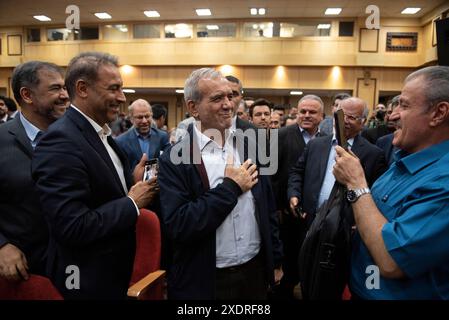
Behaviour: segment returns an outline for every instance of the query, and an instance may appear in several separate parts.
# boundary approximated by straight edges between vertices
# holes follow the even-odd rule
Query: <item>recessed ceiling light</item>
[[[158,11],[152,10],[148,10],[150,11],[144,11],[144,13],[146,16],[151,18],[160,17],[160,15]]]
[[[257,8],[251,8],[250,10],[250,14],[253,15],[257,15]]]
[[[258,14],[261,15],[265,15],[266,11],[265,8],[259,8],[258,10]]]
[[[340,14],[340,13],[342,10],[342,8],[327,8],[325,12],[325,15],[336,15]]]
[[[40,21],[51,21],[51,18],[48,17],[44,15],[36,15],[32,17]]]
[[[301,91],[290,91],[290,95],[301,95],[304,93]]]
[[[421,8],[417,8],[410,7],[406,8],[400,13],[403,14],[415,14],[421,10]]]
[[[112,17],[111,15],[105,12],[100,12],[102,13],[94,13],[95,16],[100,19],[111,19]]]
[[[318,24],[317,28],[320,29],[329,29],[331,28],[331,24]]]
[[[123,89],[123,92],[126,93],[134,93],[137,92],[133,89]]]
[[[217,25],[208,25],[205,27],[209,30],[219,30],[219,26]]]
[[[184,90],[182,89],[176,89],[175,92],[179,94],[183,94],[184,92]]]
[[[212,14],[210,10],[211,9],[207,9],[208,8],[204,9],[196,9],[196,12],[198,16],[208,16],[212,15]]]

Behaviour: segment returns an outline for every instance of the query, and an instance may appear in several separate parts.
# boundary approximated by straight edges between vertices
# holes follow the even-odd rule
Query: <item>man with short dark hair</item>
[[[162,130],[163,130],[164,127],[166,123],[167,115],[167,108],[164,106],[160,104],[153,104],[151,107],[153,115],[153,122],[157,129]]]
[[[232,91],[233,99],[232,97],[233,108],[233,112],[232,127],[238,129],[245,131],[248,129],[254,130],[257,128],[247,120],[250,119],[245,119],[241,116],[239,116],[239,110],[242,110],[241,106],[243,95],[243,91],[242,82],[237,78],[231,75],[225,77],[229,82]],[[240,111],[243,114],[244,111]]]
[[[252,123],[258,128],[265,129],[269,129],[271,121],[271,109],[272,103],[269,101],[265,99],[257,99],[251,106],[249,112],[251,120]]]
[[[148,205],[157,194],[156,180],[138,182],[132,187],[133,179],[126,157],[111,136],[111,130],[107,124],[116,119],[121,105],[126,101],[122,88],[123,84],[116,58],[108,54],[95,52],[84,52],[71,59],[67,69],[65,82],[72,104],[63,117],[57,122],[43,135],[33,157],[32,171],[40,196],[42,207],[50,226],[49,263],[49,276],[65,299],[125,299],[135,256],[136,237],[135,230],[139,209]],[[135,180],[142,180],[143,167],[146,159],[142,157],[139,168],[135,175]],[[70,276],[76,277],[78,285],[70,286],[71,280],[66,278]]]
[[[352,247],[350,290],[355,298],[364,299],[393,299],[410,300],[433,299],[449,299],[449,271],[448,266],[449,248],[447,237],[449,226],[449,170],[447,169],[449,161],[449,67],[441,66],[434,66],[415,71],[407,77],[401,93],[399,106],[394,110],[391,116],[399,125],[394,134],[393,144],[401,150],[396,153],[397,159],[386,173],[377,180],[370,190],[361,165],[358,159],[338,146],[336,148],[337,157],[334,172],[336,179],[348,188],[347,200],[351,202],[357,228]]]
[[[18,112],[16,103],[13,99],[6,97],[5,97],[4,101],[8,109],[8,114],[11,119],[15,117]]]
[[[12,280],[28,279],[29,273],[46,275],[46,252],[48,244],[49,234],[48,228],[31,173],[31,162],[33,151],[47,127],[63,115],[68,105],[68,96],[64,84],[62,70],[54,64],[40,61],[29,61],[16,67],[13,72],[12,79],[12,86],[15,98],[21,104],[21,110],[15,118],[0,126],[0,186],[1,191],[0,196],[0,277]],[[55,158],[49,161],[48,165],[52,166],[59,159]]]
[[[8,108],[5,101],[6,99],[6,97],[0,96],[0,124],[6,123],[8,121],[12,119],[9,115],[8,112]]]

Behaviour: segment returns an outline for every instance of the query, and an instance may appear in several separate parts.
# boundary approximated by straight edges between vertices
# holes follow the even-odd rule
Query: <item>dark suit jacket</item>
[[[385,124],[379,126],[374,128],[370,128],[362,131],[361,135],[372,144],[376,144],[376,142],[379,138],[384,136],[390,134],[391,132]]]
[[[140,147],[136,132],[134,127],[131,127],[127,132],[117,137],[116,142],[122,149],[125,153],[128,159],[130,166],[131,170],[133,170],[140,160],[143,154]],[[149,151],[147,155],[148,159],[155,158],[159,158],[160,151],[165,151],[170,145],[167,133],[161,130],[151,127],[150,136]]]
[[[236,128],[244,131],[248,129],[253,129],[253,130],[257,129],[253,124],[247,121],[243,120],[238,117],[236,119]]]
[[[174,164],[170,159],[170,153],[180,157],[188,152],[200,155],[196,142],[193,144],[193,124],[188,127],[188,135],[162,155],[160,159],[160,171],[158,177],[162,207],[162,222],[167,233],[173,244],[173,261],[168,271],[168,293],[170,299],[213,299],[215,295],[216,243],[216,230],[235,206],[242,189],[232,180],[226,177],[216,188],[209,189],[207,175],[201,175],[200,171],[206,172],[205,167],[198,164],[194,164],[187,154],[186,163]],[[271,186],[266,176],[260,176],[259,181],[252,189],[252,193],[255,199],[256,209],[256,217],[261,235],[262,245],[261,251],[266,261],[267,277],[272,281],[274,267],[280,265],[282,257],[282,247],[278,235],[278,226]]]
[[[49,274],[52,280],[65,298],[125,298],[132,270],[135,253],[135,227],[137,219],[137,210],[131,199],[126,196],[115,168],[105,148],[98,135],[84,116],[73,108],[69,108],[63,117],[54,123],[43,136],[35,150],[32,166],[33,177],[39,190],[42,206],[50,225]],[[80,274],[80,290],[68,290],[65,285],[66,279],[70,274],[66,274],[66,268],[70,265],[78,266]],[[107,140],[122,162],[128,188],[132,185],[130,172],[126,157],[110,136]]]
[[[44,274],[46,253],[49,238],[48,227],[43,214],[34,182],[31,176],[31,161],[33,150],[31,144],[18,115],[17,117],[0,126],[0,222],[0,247],[10,242],[24,252],[31,272],[35,273]]]
[[[297,123],[289,126],[279,129],[278,136],[278,171],[272,178],[272,183],[275,194],[277,206],[277,210],[287,209],[289,208],[289,204],[287,196],[287,185],[289,169],[295,164],[303,152],[306,145]],[[317,136],[321,136],[320,132]]]
[[[378,139],[376,143],[376,145],[384,151],[385,156],[388,166],[390,166],[394,161],[394,153],[399,149],[392,145],[392,142],[394,137],[394,133],[392,133]]]
[[[295,196],[299,198],[304,212],[307,212],[309,217],[308,222],[310,223],[316,212],[319,195],[324,179],[331,147],[332,136],[325,136],[310,141],[305,149],[304,153],[290,170],[288,181],[288,198]],[[355,137],[353,145],[351,149],[359,158],[364,169],[365,175],[369,186],[371,186],[374,182],[387,169],[384,155],[381,149],[373,145],[359,135]]]

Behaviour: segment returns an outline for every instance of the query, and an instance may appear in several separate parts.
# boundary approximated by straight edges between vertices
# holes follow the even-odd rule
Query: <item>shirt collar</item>
[[[111,135],[111,130],[107,123],[103,125],[105,126],[102,127],[91,118],[84,113],[82,111],[72,104],[71,105],[72,109],[73,108],[84,116],[92,126],[99,136],[103,136],[101,135],[107,136]]]
[[[4,117],[1,119],[0,120],[4,120],[2,121],[7,122],[8,116],[7,112]]]
[[[449,139],[438,144],[433,145],[427,148],[415,153],[409,154],[402,150],[398,151],[396,154],[398,158],[397,165],[401,165],[407,169],[410,174],[414,174],[418,171],[427,166],[439,160],[444,156],[449,153]]]
[[[303,133],[305,132],[311,136],[311,137],[316,136],[320,133],[320,131],[319,126],[316,132],[314,133],[316,134],[311,135],[309,132],[304,129],[299,125],[298,126],[301,132],[301,133],[305,134]]]
[[[147,135],[145,136],[141,135],[137,129],[137,128],[134,127],[134,132],[138,138],[145,139],[146,139],[150,138],[151,134],[151,131],[152,127],[150,127],[150,129]]]
[[[354,138],[351,138],[347,140],[348,147],[351,148],[352,148],[354,142]],[[332,145],[336,145],[337,143],[337,139],[335,133],[335,131],[332,138]]]
[[[41,132],[41,130],[28,121],[22,113],[19,113],[20,119],[21,122],[30,141],[34,141],[39,132]]]
[[[194,135],[195,135],[197,139],[196,140],[198,144],[198,146],[201,152],[209,143],[214,143],[218,148],[222,148],[222,146],[218,145],[216,142],[205,135],[201,132],[200,131],[194,123],[193,127],[194,131]],[[235,133],[236,129],[231,127],[225,131],[230,134],[227,137],[227,141],[229,141]]]

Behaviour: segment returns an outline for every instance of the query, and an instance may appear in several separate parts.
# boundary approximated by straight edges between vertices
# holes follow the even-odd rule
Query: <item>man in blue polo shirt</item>
[[[399,128],[394,134],[393,144],[401,150],[396,153],[397,159],[383,176],[379,178],[373,186],[370,194],[362,168],[356,158],[339,147],[336,148],[337,155],[334,170],[335,178],[348,187],[347,198],[352,204],[358,232],[355,237],[353,247],[350,286],[353,295],[362,299],[449,299],[449,170],[447,169],[449,161],[449,67],[435,66],[418,70],[407,77],[400,98],[400,103],[391,116],[398,121]]]

